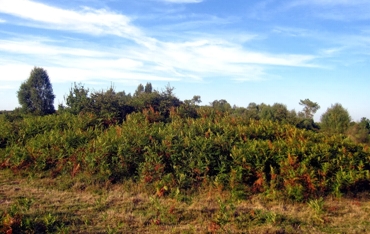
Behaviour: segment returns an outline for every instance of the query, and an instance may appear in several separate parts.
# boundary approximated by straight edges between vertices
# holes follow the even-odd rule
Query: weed
[[[318,198],[320,199],[314,199],[307,202],[309,203],[307,203],[309,207],[313,210],[316,215],[321,215],[324,211],[324,201],[322,197]]]

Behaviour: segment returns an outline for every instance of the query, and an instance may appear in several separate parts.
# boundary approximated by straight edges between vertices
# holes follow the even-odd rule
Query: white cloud
[[[306,29],[301,28],[283,27],[275,27],[272,31],[273,33],[282,34],[293,37],[308,37],[308,36],[312,37],[314,33],[313,31],[310,31]]]
[[[36,2],[27,0],[0,0],[0,12],[33,21],[34,22],[25,22],[23,24],[58,30],[72,31],[80,33],[85,33],[97,35],[102,34],[109,34],[124,37],[134,38],[140,36],[141,34],[140,30],[136,27],[132,26],[129,18],[121,14],[119,14],[103,9],[93,9],[85,7],[77,11],[61,9]]]
[[[5,51],[8,59],[16,60],[19,54],[28,55],[22,60],[26,65],[11,65],[12,69],[8,68],[9,75],[16,66],[28,73],[32,68],[28,63],[35,62],[37,66],[45,66],[54,82],[93,81],[104,80],[113,82],[127,80],[163,80],[172,81],[189,79],[199,81],[205,78],[220,77],[226,77],[236,80],[252,80],[263,79],[266,74],[263,70],[269,66],[295,66],[310,67],[316,57],[311,55],[277,54],[270,54],[247,50],[239,44],[247,43],[257,36],[244,34],[237,32],[230,32],[226,35],[206,35],[196,32],[191,40],[186,36],[178,35],[177,40],[171,40],[174,35],[169,35],[165,42],[155,38],[148,37],[143,30],[131,25],[131,20],[126,16],[106,10],[99,10],[88,8],[83,8],[79,10],[66,10],[27,0],[0,0],[0,12],[26,19],[25,25],[32,23],[34,27],[59,29],[87,34],[107,34],[125,38],[134,42],[128,44],[122,43],[100,46],[95,45],[92,50],[91,44],[84,45],[83,41],[73,40],[66,42],[40,38],[29,38],[6,39],[0,40],[0,51]],[[24,75],[17,74],[17,77],[24,79]],[[25,62],[28,57],[30,62]]]
[[[345,49],[342,47],[338,47],[336,48],[329,48],[321,50],[321,54],[325,56],[332,56],[339,53]]]
[[[2,76],[0,76],[0,81],[4,82],[9,81],[13,81],[17,82],[18,81],[22,81],[26,80],[29,76],[30,75],[30,71],[33,69],[33,65],[26,64],[17,62],[7,62],[5,63],[0,61],[0,70],[2,74]]]
[[[124,47],[119,50],[115,48],[103,48],[99,50],[92,50],[85,48],[64,47],[41,41],[29,41],[25,39],[16,41],[6,40],[0,40],[0,50],[14,55],[6,55],[10,59],[17,60],[18,54],[27,54],[29,60],[36,64],[25,65],[13,64],[6,69],[2,67],[2,71],[23,81],[27,76],[23,74],[11,74],[13,70],[21,71],[27,75],[34,65],[45,67],[48,71],[51,78],[55,82],[72,82],[77,81],[82,82],[103,80],[114,82],[119,82],[125,80],[159,80],[166,81],[190,80],[199,81],[206,78],[219,77],[228,77],[235,80],[250,80],[263,79],[265,75],[264,66],[314,66],[310,64],[316,57],[308,55],[270,54],[248,51],[239,45],[217,39],[213,41],[202,39],[180,43],[160,42],[151,49],[144,47],[138,47],[134,49]],[[9,76],[1,76],[6,80],[15,79]]]
[[[9,53],[25,54],[40,55],[69,55],[73,56],[96,57],[100,57],[108,54],[101,51],[97,51],[78,48],[66,47],[61,46],[49,45],[42,41],[38,41],[23,39],[8,40],[0,40],[0,51],[5,51]]]
[[[0,23],[5,23],[6,21],[0,18]]]
[[[169,77],[159,76],[153,73],[141,73],[128,71],[117,69],[113,69],[107,70],[103,67],[98,67],[94,69],[90,69],[85,67],[72,68],[68,67],[46,67],[51,80],[55,83],[62,83],[81,82],[85,83],[98,82],[113,82],[136,81],[176,81],[180,79]]]

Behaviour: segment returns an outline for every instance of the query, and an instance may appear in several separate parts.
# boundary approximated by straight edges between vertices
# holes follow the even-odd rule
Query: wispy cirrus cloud
[[[11,39],[4,40],[0,40],[0,50],[10,53],[23,54],[40,55],[44,56],[49,55],[47,56],[58,55],[76,56],[91,57],[101,57],[107,54],[102,51],[90,50],[86,49],[61,46],[53,45],[51,40],[44,40],[42,39],[38,41],[34,36],[33,40],[29,40],[29,38]]]
[[[96,35],[103,34],[109,34],[124,37],[131,37],[139,36],[141,33],[139,29],[131,25],[131,20],[126,16],[103,9],[93,9],[88,7],[84,7],[78,10],[67,10],[28,0],[14,0],[10,1],[6,0],[0,0],[0,12],[2,13],[12,15],[27,20],[22,22],[23,25],[58,30],[64,30],[73,31],[81,33],[87,33]]]
[[[154,49],[149,50],[145,47],[136,47],[135,49],[123,47],[124,55],[117,53],[116,48],[104,48],[100,51],[93,50],[86,48],[62,47],[58,45],[53,45],[48,40],[32,41],[25,40],[1,40],[0,51],[4,51],[15,55],[20,54],[28,56],[30,60],[40,63],[40,56],[46,61],[52,72],[59,82],[69,82],[78,80],[82,81],[102,79],[102,78],[116,82],[122,80],[180,80],[187,79],[200,80],[207,78],[227,76],[239,80],[254,80],[264,78],[263,66],[313,66],[309,63],[316,58],[309,55],[269,54],[247,51],[236,44],[228,43],[218,40],[213,41],[205,40],[195,40],[182,43],[160,42]],[[71,75],[66,75],[67,71]]]
[[[370,42],[370,31],[365,28],[358,27],[355,33],[350,33],[342,31],[332,32],[324,31],[324,32],[317,29],[313,29],[292,27],[276,26],[271,31],[271,37],[281,36],[284,38],[299,38],[302,42],[303,40],[316,41],[313,44],[316,51],[318,51],[317,55],[326,57],[329,55],[347,54],[344,59],[348,59],[348,55],[352,55],[355,54],[360,55],[369,54]]]
[[[312,7],[316,9],[315,11],[312,11],[312,16],[314,16],[323,19],[342,21],[351,21],[366,20],[370,19],[370,2],[366,0],[314,0],[310,1],[300,0],[294,0],[289,2],[286,2],[284,8],[288,9],[300,7]]]
[[[51,38],[47,38],[30,40],[26,38],[10,38],[1,40],[0,51],[6,52],[10,58],[15,59],[18,54],[26,54],[30,61],[48,64],[48,69],[59,82],[82,81],[103,79],[115,82],[125,80],[189,80],[199,81],[203,79],[215,77],[227,77],[234,80],[254,80],[263,79],[266,74],[263,70],[270,66],[313,67],[316,57],[312,55],[298,54],[275,54],[248,50],[239,43],[248,43],[256,36],[233,32],[226,36],[214,34],[206,36],[199,31],[192,31],[192,39],[184,35],[178,35],[174,41],[174,33],[169,32],[169,36],[166,40],[148,36],[145,29],[134,25],[130,17],[104,9],[81,8],[76,10],[67,10],[28,0],[0,0],[0,12],[14,16],[20,19],[17,23],[25,26],[76,33],[76,35],[105,35],[126,38],[124,43],[113,39],[111,44],[102,48],[97,45],[93,48],[80,42],[75,45],[73,40],[66,43]]]

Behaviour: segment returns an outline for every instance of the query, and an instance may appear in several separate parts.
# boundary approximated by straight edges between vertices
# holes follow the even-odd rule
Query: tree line
[[[58,110],[55,110],[54,103],[55,96],[53,90],[47,71],[42,68],[36,67],[31,71],[29,78],[22,83],[17,94],[20,106],[13,112],[23,114],[44,115],[67,112],[74,114],[87,113],[93,113],[101,118],[106,125],[123,122],[128,114],[135,112],[145,112],[148,119],[153,122],[167,122],[171,121],[171,112],[175,107],[181,117],[188,118],[197,118],[200,116],[196,109],[203,108],[205,109],[210,108],[217,112],[225,112],[235,116],[244,116],[251,119],[258,120],[269,120],[283,123],[292,124],[298,128],[316,131],[322,131],[331,134],[347,134],[349,138],[358,143],[370,143],[370,120],[364,117],[360,122],[352,122],[351,117],[348,112],[341,104],[337,103],[328,108],[326,112],[321,116],[320,123],[315,122],[312,118],[320,107],[318,103],[314,102],[309,99],[300,100],[299,104],[303,107],[302,111],[288,110],[285,104],[279,103],[268,105],[263,103],[259,104],[252,102],[246,107],[231,106],[225,99],[215,100],[207,105],[200,106],[202,96],[196,95],[191,99],[182,101],[178,99],[174,93],[174,88],[168,85],[161,91],[153,89],[152,83],[139,84],[134,94],[128,93],[121,91],[117,92],[113,86],[106,90],[96,91],[91,91],[82,84],[74,83],[65,97],[65,104],[59,104]]]

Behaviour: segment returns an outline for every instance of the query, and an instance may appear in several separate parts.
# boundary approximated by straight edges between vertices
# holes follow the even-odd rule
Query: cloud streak
[[[169,81],[188,80],[199,81],[216,77],[227,77],[231,79],[240,81],[264,79],[266,75],[265,71],[269,66],[314,67],[315,56],[300,54],[275,54],[258,52],[247,49],[239,44],[246,43],[254,39],[254,36],[237,33],[222,37],[197,33],[198,37],[189,39],[185,36],[179,37],[175,42],[170,39],[165,41],[152,37],[147,36],[144,30],[133,25],[131,19],[127,16],[103,9],[93,9],[85,7],[78,10],[66,10],[27,0],[0,0],[0,12],[23,19],[19,24],[33,27],[50,29],[89,35],[111,35],[124,38],[132,43],[116,42],[102,48],[97,45],[92,49],[90,44],[86,46],[69,41],[68,46],[59,39],[55,40],[48,38],[34,38],[30,40],[26,38],[8,38],[0,41],[0,51],[6,52],[10,58],[15,60],[19,54],[27,55],[31,61],[47,64],[47,68],[58,82],[83,81],[103,79],[118,82],[125,80],[150,80]],[[27,63],[24,68],[36,65]],[[193,0],[184,2],[201,2]]]
[[[77,11],[61,9],[40,3],[27,0],[14,0],[10,1],[6,0],[0,0],[0,12],[6,14],[12,15],[21,18],[33,21],[31,22],[23,22],[25,25],[50,29],[72,31],[80,33],[85,33],[97,35],[105,34],[109,34],[124,37],[140,36],[141,32],[136,27],[132,26],[129,18],[123,15],[119,14],[103,9],[93,9],[88,7],[84,7]]]
[[[331,20],[344,21],[353,21],[366,20],[370,19],[370,2],[366,0],[313,0],[309,1],[301,0],[297,0],[286,3],[285,7],[286,9],[308,7],[314,7],[316,10],[312,14],[316,17],[323,19]]]

